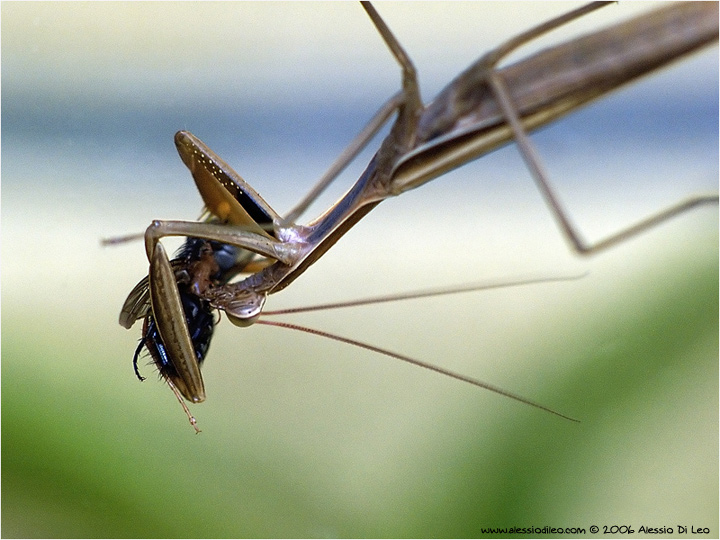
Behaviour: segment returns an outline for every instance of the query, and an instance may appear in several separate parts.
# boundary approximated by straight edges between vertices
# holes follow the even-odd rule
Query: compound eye
[[[223,307],[230,321],[237,326],[244,327],[252,325],[259,317],[263,309],[266,298],[266,294],[252,291],[245,291],[242,297],[236,297],[230,302],[226,303]]]

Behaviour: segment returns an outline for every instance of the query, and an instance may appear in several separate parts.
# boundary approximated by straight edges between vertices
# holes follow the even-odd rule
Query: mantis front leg
[[[154,220],[145,232],[145,244],[148,260],[152,263],[154,250],[160,239],[167,236],[180,236],[200,238],[240,247],[281,262],[291,266],[303,252],[303,242],[282,241],[268,236],[264,236],[248,231],[241,226],[201,222],[171,221]]]
[[[194,354],[189,356],[187,351],[192,351],[188,328],[184,321],[176,276],[160,240],[164,236],[184,236],[204,239],[243,248],[277,261],[288,267],[292,267],[306,252],[311,246],[303,242],[288,242],[246,231],[241,227],[223,224],[156,220],[147,229],[145,235],[145,245],[150,265],[149,274],[150,278],[149,287],[153,301],[152,308],[163,342],[166,334],[179,345],[173,348],[167,347],[171,357],[176,354],[180,358],[194,358]],[[264,305],[266,292],[262,290],[238,290],[235,294],[228,296],[218,292],[217,307],[223,309],[234,323],[243,326],[251,324],[259,315]],[[155,304],[162,305],[163,315],[157,315]],[[167,303],[163,302],[163,297],[167,297]]]

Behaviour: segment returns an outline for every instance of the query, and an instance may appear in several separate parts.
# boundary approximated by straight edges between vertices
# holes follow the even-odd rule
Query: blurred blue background
[[[700,209],[587,261],[571,254],[513,147],[507,147],[378,207],[268,307],[278,308],[503,278],[589,274],[577,281],[295,316],[292,321],[367,341],[501,386],[583,420],[578,426],[461,383],[336,343],[265,327],[239,329],[219,323],[204,373],[209,400],[192,408],[203,433],[195,437],[173,395],[153,377],[140,385],[132,373],[132,357],[141,329],[124,330],[116,323],[122,300],[148,269],[141,243],[102,249],[100,238],[143,231],[152,219],[195,219],[202,203],[171,142],[175,130],[189,129],[234,167],[280,213],[289,210],[400,83],[397,67],[359,6],[353,3],[2,3],[2,515],[3,537],[483,536],[481,527],[630,525],[718,527],[718,209]],[[586,238],[597,239],[690,194],[718,190],[718,49],[712,48],[616,94],[534,136],[562,198]],[[377,7],[417,65],[426,101],[485,50],[526,28],[571,8],[567,3],[383,3]],[[612,6],[530,46],[522,54],[654,7],[628,3]],[[351,185],[377,146],[375,141],[308,214],[315,217]]]

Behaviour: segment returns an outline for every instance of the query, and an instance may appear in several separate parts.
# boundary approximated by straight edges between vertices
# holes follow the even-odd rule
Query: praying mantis
[[[413,63],[378,13],[368,2],[362,4],[401,70],[402,90],[390,98],[314,187],[287,215],[281,216],[221,158],[190,132],[179,131],[174,140],[181,158],[191,172],[209,215],[201,222],[153,221],[143,236],[150,266],[148,276],[133,289],[121,310],[120,324],[127,328],[143,318],[143,336],[133,359],[137,376],[137,356],[145,346],[197,431],[196,422],[183,400],[198,404],[207,398],[200,368],[208,349],[214,324],[213,310],[222,310],[235,325],[270,324],[260,318],[267,296],[280,291],[291,284],[380,202],[418,187],[508,142],[515,141],[532,175],[573,251],[585,257],[607,249],[672,217],[702,205],[718,204],[717,193],[690,197],[592,245],[584,242],[555,195],[527,133],[552,121],[623,84],[718,39],[717,3],[691,3],[669,6],[627,22],[557,46],[507,67],[497,68],[502,59],[524,43],[604,5],[594,3],[532,28],[487,53],[449,84],[429,105],[423,105]],[[343,197],[318,218],[302,226],[295,222],[388,121],[395,115],[389,132],[363,174]],[[564,414],[484,382],[395,353],[343,338],[343,340],[444,374],[567,418]],[[171,235],[189,238],[177,258],[170,260],[160,240]],[[317,330],[299,328],[336,339]],[[239,281],[233,281],[239,273],[248,275]]]

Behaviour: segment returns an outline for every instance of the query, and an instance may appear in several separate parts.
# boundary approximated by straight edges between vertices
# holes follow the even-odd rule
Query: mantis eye
[[[224,308],[229,320],[237,326],[244,327],[252,325],[259,317],[262,311],[266,298],[266,294],[252,291],[247,291],[246,295],[241,298],[237,298],[232,302],[228,303]]]

